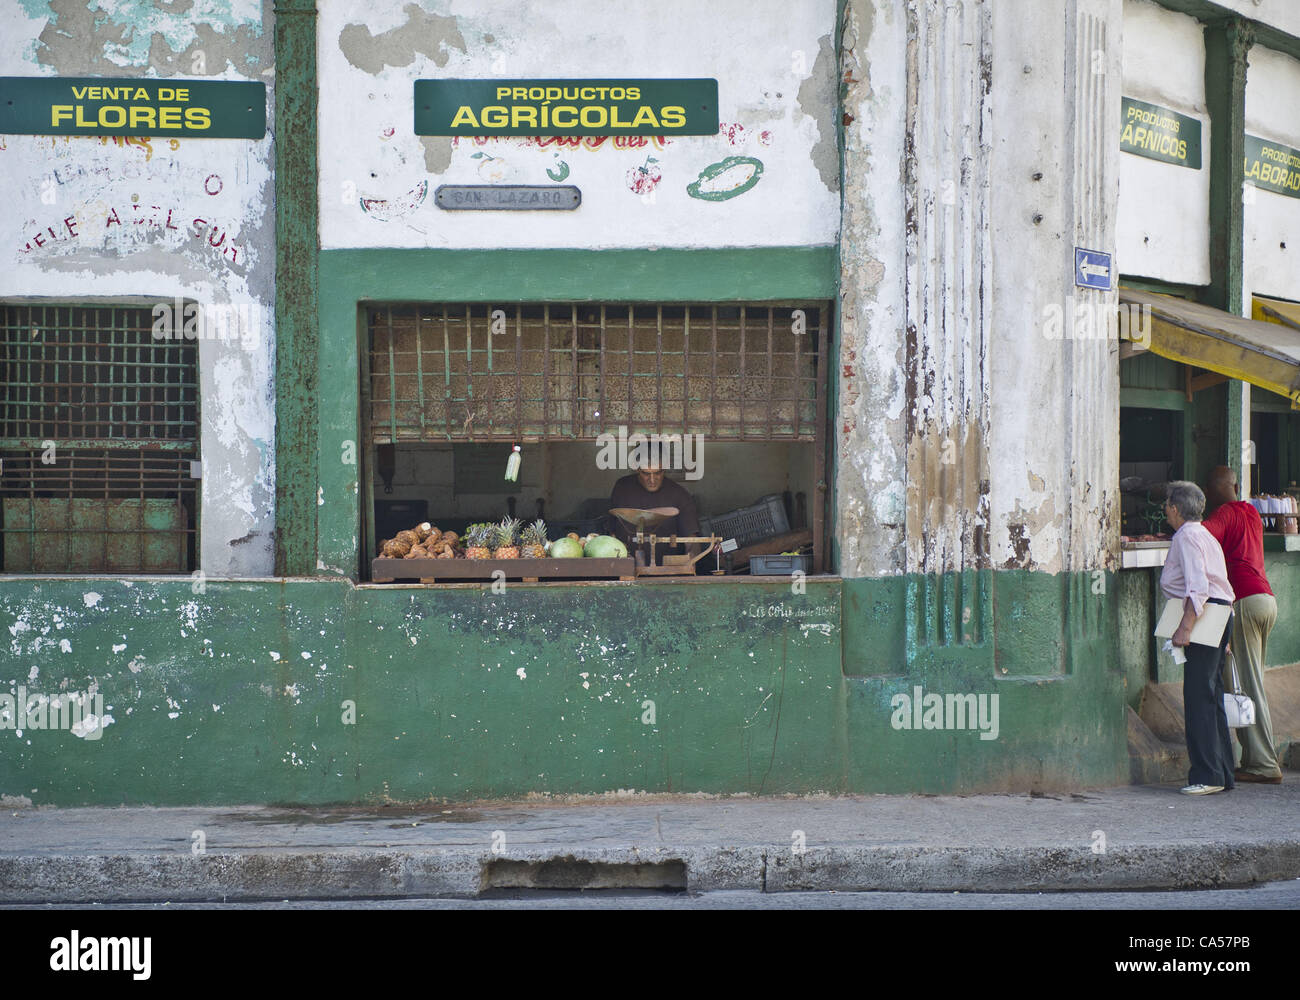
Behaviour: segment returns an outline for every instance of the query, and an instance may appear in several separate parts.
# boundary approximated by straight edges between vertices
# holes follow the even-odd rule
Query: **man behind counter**
[[[696,504],[690,493],[680,484],[665,477],[661,467],[652,463],[645,468],[619,479],[613,488],[610,498],[610,508],[631,508],[644,510],[662,507],[676,507],[680,513],[647,530],[658,536],[684,535],[688,536],[701,534]],[[632,532],[624,522],[611,515],[613,533],[628,546],[630,552],[633,548]],[[657,545],[656,555],[681,553],[683,547]],[[692,544],[688,551],[693,554],[699,547]]]

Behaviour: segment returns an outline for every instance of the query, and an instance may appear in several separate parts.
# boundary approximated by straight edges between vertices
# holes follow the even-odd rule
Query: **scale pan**
[[[637,530],[653,527],[679,514],[679,509],[674,507],[663,507],[646,510],[631,508],[611,508],[610,513],[631,527]]]

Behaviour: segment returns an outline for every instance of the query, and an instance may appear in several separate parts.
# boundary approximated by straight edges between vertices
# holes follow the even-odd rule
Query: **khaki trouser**
[[[1241,684],[1241,691],[1254,701],[1257,722],[1252,726],[1235,729],[1241,748],[1240,769],[1263,776],[1275,776],[1280,774],[1263,680],[1267,638],[1277,619],[1277,604],[1273,595],[1255,594],[1237,601],[1235,605],[1232,648]],[[1223,681],[1225,690],[1233,691],[1231,673],[1225,659]]]

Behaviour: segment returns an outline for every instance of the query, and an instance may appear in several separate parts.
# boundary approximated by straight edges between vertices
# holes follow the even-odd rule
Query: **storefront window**
[[[744,547],[776,538],[786,542],[777,552],[813,555],[822,546],[822,492],[826,410],[825,357],[829,312],[827,303],[716,305],[598,303],[446,304],[371,307],[367,313],[368,348],[362,389],[366,419],[371,554],[397,531],[425,521],[460,538],[473,523],[544,519],[551,538],[616,532],[610,498],[614,485],[655,455],[667,478],[690,493],[703,533],[714,531]],[[712,553],[695,569],[698,575],[749,569],[743,553]],[[522,463],[516,480],[504,478],[515,445]]]

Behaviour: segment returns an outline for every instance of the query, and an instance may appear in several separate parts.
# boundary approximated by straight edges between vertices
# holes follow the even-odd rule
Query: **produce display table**
[[[402,579],[418,578],[422,583],[477,580],[492,581],[496,572],[504,572],[504,578],[529,582],[558,579],[605,579],[634,580],[636,575],[635,560],[629,557],[608,559],[587,558],[539,559],[433,559],[427,558],[407,559],[377,558],[372,561],[372,582],[384,583]]]

